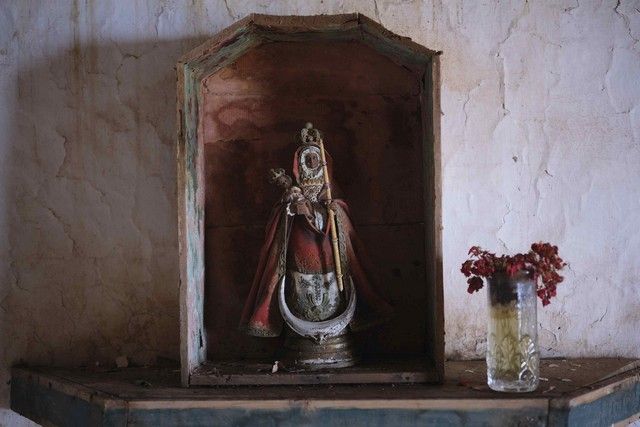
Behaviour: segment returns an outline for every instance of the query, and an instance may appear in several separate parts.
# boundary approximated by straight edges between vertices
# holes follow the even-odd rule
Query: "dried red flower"
[[[521,271],[526,271],[536,283],[538,296],[544,306],[549,304],[551,298],[557,295],[557,285],[565,279],[557,272],[567,265],[558,254],[558,247],[547,243],[540,242],[531,244],[531,250],[524,254],[516,254],[512,256],[504,255],[498,257],[493,253],[484,250],[478,246],[472,246],[469,251],[470,258],[462,264],[461,271],[468,279],[468,293],[478,292],[483,286],[483,278],[488,278],[498,271],[503,271],[512,276]]]
[[[473,261],[471,260],[467,260],[462,264],[461,271],[466,277],[469,277],[471,274],[471,269]]]
[[[467,291],[471,294],[482,289],[483,285],[483,282],[481,278],[477,276],[472,276],[474,277],[469,278],[467,282],[468,282],[468,287]]]
[[[481,251],[481,248],[477,246],[472,246],[469,250],[468,255],[478,256]]]

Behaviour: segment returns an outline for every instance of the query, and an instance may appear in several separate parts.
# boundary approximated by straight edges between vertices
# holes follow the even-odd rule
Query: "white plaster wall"
[[[0,385],[0,402],[7,404],[9,366],[15,363],[70,365],[112,363],[116,355],[128,355],[133,363],[150,363],[158,357],[178,359],[178,286],[174,147],[175,61],[183,53],[247,13],[304,14],[363,12],[392,30],[442,52],[442,110],[444,254],[447,355],[458,358],[482,357],[485,346],[485,295],[469,296],[458,268],[472,243],[499,251],[523,251],[531,241],[547,240],[558,244],[570,265],[556,301],[539,312],[544,356],[640,356],[640,76],[640,1],[486,1],[246,1],[127,1],[107,0],[39,1],[17,0],[0,2]]]

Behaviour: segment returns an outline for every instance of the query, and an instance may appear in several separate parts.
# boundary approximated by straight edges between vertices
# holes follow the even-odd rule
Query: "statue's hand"
[[[311,208],[308,202],[305,200],[306,201],[302,201],[292,202],[290,206],[290,211],[297,215],[304,215],[308,217],[312,216],[311,212]]]

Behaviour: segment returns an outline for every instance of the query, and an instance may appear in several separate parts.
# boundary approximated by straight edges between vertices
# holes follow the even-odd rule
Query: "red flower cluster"
[[[566,264],[558,254],[558,248],[548,243],[535,243],[531,245],[531,250],[525,254],[517,254],[512,256],[504,255],[499,257],[476,246],[471,247],[469,251],[470,258],[462,264],[461,271],[468,279],[468,292],[472,293],[480,290],[483,286],[483,278],[489,278],[496,272],[505,272],[512,277],[520,271],[526,271],[536,283],[538,296],[542,301],[543,306],[549,305],[551,298],[556,296],[557,285],[564,280],[558,273]]]

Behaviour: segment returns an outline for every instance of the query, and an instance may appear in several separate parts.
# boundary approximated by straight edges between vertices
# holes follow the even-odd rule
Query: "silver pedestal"
[[[284,369],[290,371],[306,371],[349,367],[355,365],[358,360],[350,331],[346,328],[343,334],[333,337],[329,337],[321,342],[317,342],[309,338],[302,337],[287,327],[285,334],[285,340],[280,359]]]

